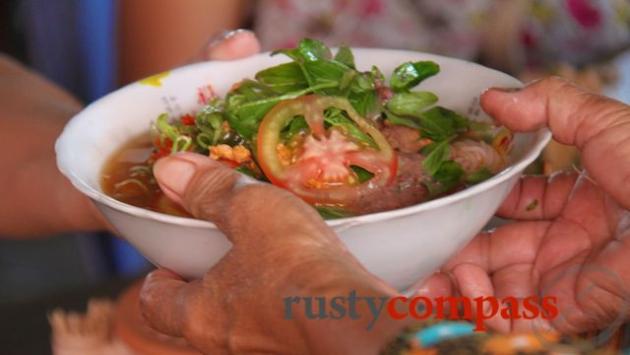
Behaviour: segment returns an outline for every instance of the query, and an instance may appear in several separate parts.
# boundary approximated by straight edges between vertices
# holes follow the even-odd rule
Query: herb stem
[[[281,101],[293,99],[312,92],[323,89],[334,88],[338,86],[338,82],[329,82],[312,86],[305,89],[289,93],[283,95],[259,100],[246,103],[241,106],[240,109],[262,105],[270,104],[275,103]]]

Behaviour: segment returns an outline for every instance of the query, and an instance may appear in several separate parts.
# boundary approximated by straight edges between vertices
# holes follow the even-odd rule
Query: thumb
[[[154,168],[154,174],[163,192],[172,200],[180,204],[195,217],[214,222],[234,244],[243,246],[248,243],[260,248],[263,240],[277,241],[281,239],[295,240],[295,234],[310,236],[322,242],[337,239],[315,210],[291,193],[268,184],[263,184],[243,176],[215,161],[202,155],[190,153],[183,153],[159,159]]]
[[[561,143],[576,146],[580,149],[584,167],[600,186],[625,207],[630,209],[630,162],[627,158],[630,154],[630,107],[620,102],[601,96],[586,92],[559,78],[549,78],[532,84],[521,90],[506,91],[492,88],[482,96],[481,103],[485,111],[507,127],[516,131],[531,131],[547,126],[552,132],[554,138]]]
[[[209,158],[202,155],[191,153],[184,153],[159,159],[154,166],[154,174],[161,189],[168,198],[180,204],[195,217],[215,222],[221,229],[225,218],[225,208],[229,201],[238,176],[236,172]]]
[[[509,128],[518,131],[530,131],[547,126],[551,129],[555,139],[564,144],[575,145],[579,148],[583,148],[591,139],[610,127],[623,122],[630,122],[630,108],[622,103],[602,96],[583,91],[562,78],[554,77],[535,82],[521,90],[511,90],[491,89],[482,96],[481,102],[484,109],[489,114]]]

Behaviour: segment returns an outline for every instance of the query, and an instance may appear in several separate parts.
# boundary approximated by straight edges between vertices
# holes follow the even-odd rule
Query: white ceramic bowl
[[[224,95],[233,83],[245,77],[252,77],[260,69],[286,61],[282,56],[271,57],[266,53],[232,62],[207,62],[187,66],[124,87],[91,104],[69,122],[56,144],[58,166],[77,188],[92,199],[100,210],[117,230],[155,264],[171,269],[189,278],[200,277],[228,251],[231,245],[220,231],[210,222],[161,214],[125,204],[103,194],[99,183],[101,170],[107,158],[129,139],[148,130],[151,122],[161,113],[182,114],[198,109],[198,88],[211,84],[219,95]],[[517,135],[509,167],[498,175],[478,185],[449,196],[407,208],[327,222],[367,269],[399,289],[405,289],[429,275],[465,245],[489,220],[526,166],[538,156],[550,137],[546,130],[534,133]],[[434,91],[439,97],[441,105],[480,120],[489,119],[479,107],[479,95],[490,87],[520,87],[521,83],[508,75],[469,62],[416,52],[374,49],[355,49],[357,67],[366,70],[375,64],[388,76],[397,65],[407,61],[432,60],[440,64],[441,73],[425,81],[417,89]]]

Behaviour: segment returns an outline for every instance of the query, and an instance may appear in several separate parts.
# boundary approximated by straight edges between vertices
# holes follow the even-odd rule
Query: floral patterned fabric
[[[478,58],[486,24],[502,14],[492,12],[495,1],[489,0],[263,0],[258,3],[256,28],[264,47],[268,49],[293,46],[302,36],[320,39],[331,45],[348,44],[354,46],[398,48],[427,51],[471,60]],[[580,65],[600,58],[601,56],[630,44],[630,0],[526,0],[517,31],[505,31],[519,34],[513,40],[521,47],[523,55],[522,61],[532,66],[561,61]]]

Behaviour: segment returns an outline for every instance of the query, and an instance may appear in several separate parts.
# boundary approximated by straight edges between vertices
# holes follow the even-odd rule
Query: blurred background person
[[[186,57],[207,35],[228,28],[253,26],[261,42],[263,50],[292,47],[303,37],[317,38],[331,45],[346,44],[359,47],[378,47],[417,50],[483,62],[493,67],[517,74],[528,68],[552,68],[560,62],[580,66],[603,61],[627,48],[630,43],[630,4],[624,0],[523,0],[503,1],[481,0],[447,0],[441,1],[415,0],[326,0],[314,2],[306,0],[232,1],[193,1],[177,4],[161,1],[138,0],[122,4],[120,15],[121,37],[121,68],[123,81],[130,81],[168,67]]]

